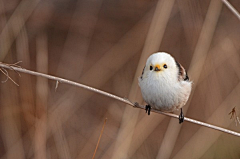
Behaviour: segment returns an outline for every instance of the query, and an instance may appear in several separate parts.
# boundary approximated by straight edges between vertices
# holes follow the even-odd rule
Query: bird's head
[[[177,78],[177,68],[176,63],[173,57],[169,54],[162,52],[157,52],[159,53],[155,53],[150,56],[147,61],[146,64],[144,72],[145,76],[147,76],[153,78],[158,78],[160,77],[169,78],[169,80]]]

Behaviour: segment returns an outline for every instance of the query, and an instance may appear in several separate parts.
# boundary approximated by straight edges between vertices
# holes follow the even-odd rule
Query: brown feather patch
[[[189,81],[189,78],[186,71],[180,63],[179,63],[175,60],[177,67],[179,71],[178,72],[178,78],[179,82],[180,80]]]

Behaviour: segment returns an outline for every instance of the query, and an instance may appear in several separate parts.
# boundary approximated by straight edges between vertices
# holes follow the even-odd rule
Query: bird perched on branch
[[[143,99],[147,104],[145,108],[149,116],[151,108],[165,112],[172,112],[181,108],[181,112],[179,116],[179,123],[182,123],[184,119],[184,114],[183,116],[182,108],[186,103],[190,95],[192,86],[192,82],[190,81],[186,71],[181,64],[176,61],[170,54],[162,52],[152,54],[148,59],[142,73],[141,77],[139,77],[139,85],[141,89]]]

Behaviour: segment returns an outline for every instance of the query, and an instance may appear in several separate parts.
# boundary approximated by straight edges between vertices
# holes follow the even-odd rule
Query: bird
[[[181,124],[184,120],[184,115],[182,111],[182,107],[186,104],[190,95],[192,87],[192,81],[190,81],[187,72],[182,65],[173,58],[169,53],[163,52],[157,52],[149,56],[147,60],[144,68],[141,75],[138,79],[138,83],[141,91],[142,96],[144,100],[147,104],[145,107],[146,112],[149,116],[152,108],[163,112],[173,112],[177,110],[181,109],[181,112],[179,116],[179,123]]]

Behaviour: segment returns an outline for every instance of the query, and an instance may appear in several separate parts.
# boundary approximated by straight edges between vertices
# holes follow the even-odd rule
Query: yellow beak
[[[160,65],[156,64],[158,65],[155,65],[154,71],[161,71],[161,69]]]

